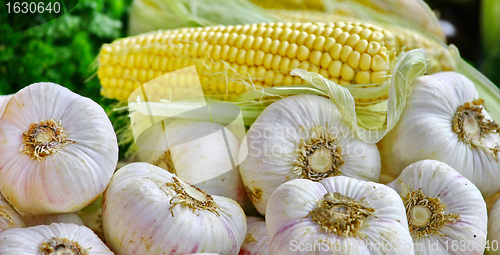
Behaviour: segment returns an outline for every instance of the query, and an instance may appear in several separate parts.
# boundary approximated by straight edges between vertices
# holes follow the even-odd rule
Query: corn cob
[[[153,32],[118,40],[108,45],[104,45],[100,53],[98,75],[102,85],[102,94],[106,97],[126,101],[131,92],[143,84],[166,73],[192,65],[196,65],[203,91],[207,95],[225,94],[231,96],[237,96],[250,89],[286,85],[295,85],[306,84],[301,78],[289,75],[293,68],[300,68],[319,73],[325,77],[341,85],[364,84],[368,87],[379,86],[389,78],[390,71],[397,53],[395,36],[383,28],[359,22],[311,23],[283,23],[279,22],[248,25],[205,27]],[[194,77],[179,77],[170,87],[184,86]],[[387,98],[387,93],[382,93],[379,98],[355,98],[360,104]],[[165,92],[160,87],[154,97],[165,98]]]

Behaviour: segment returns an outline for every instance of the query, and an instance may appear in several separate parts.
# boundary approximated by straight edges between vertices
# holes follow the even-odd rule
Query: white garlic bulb
[[[91,255],[95,254],[106,255],[114,255],[107,246],[87,227],[69,223],[54,223],[50,225],[41,225],[33,227],[23,228],[14,228],[0,233],[0,254],[5,255],[52,255],[56,254],[79,255]]]
[[[438,160],[447,164],[474,183],[486,198],[500,191],[500,135],[500,128],[490,117],[484,108],[472,81],[460,74],[453,72],[443,72],[417,78],[412,84],[412,92],[408,99],[406,107],[396,127],[383,138],[379,145],[382,161],[383,171],[395,177],[408,165],[419,160],[429,159]]]
[[[211,196],[180,178],[163,169],[147,163],[132,163],[118,170],[114,175],[103,197],[102,216],[103,228],[106,242],[117,255],[136,254],[188,254],[200,252],[217,253],[228,255],[237,254],[244,240],[247,227],[244,212],[234,200],[219,196]]]
[[[58,214],[46,215],[31,215],[23,213],[21,213],[21,215],[27,227],[35,226],[40,225],[49,225],[53,223],[71,223],[79,225],[84,225],[84,224],[81,218],[75,213]]]
[[[487,219],[486,204],[480,192],[474,184],[444,163],[434,160],[421,160],[406,167],[397,179],[387,185],[395,189],[400,195],[405,206],[410,232],[413,238],[415,254],[482,254],[485,246],[487,229]]]
[[[94,101],[78,95],[59,85],[51,83],[36,83],[22,89],[14,95],[7,105],[3,116],[0,120],[0,185],[0,189],[7,201],[20,211],[35,215],[65,213],[77,211],[89,204],[104,191],[111,178],[118,160],[118,148],[116,135],[112,125],[103,109]]]
[[[359,180],[343,176],[337,176],[324,179],[318,182],[302,179],[293,180],[283,184],[272,194],[267,205],[266,221],[270,244],[270,254],[276,255],[285,254],[289,255],[296,254],[414,254],[412,239],[408,231],[405,209],[400,197],[393,189],[381,184]]]
[[[373,144],[368,144],[359,139],[334,105],[329,99],[318,96],[308,95],[300,95],[285,98],[273,103],[265,109],[253,124],[247,134],[248,156],[240,166],[240,172],[250,198],[260,213],[265,214],[267,201],[275,189],[285,181],[302,178],[318,181],[325,178],[339,175],[351,177],[363,180],[378,181],[380,172],[380,157],[377,147]]]
[[[147,141],[148,146],[152,148],[166,148],[166,150],[154,150],[138,149],[137,154],[137,161],[150,163],[163,168],[171,172],[211,194],[231,198],[238,202],[244,209],[248,210],[253,206],[246,194],[244,185],[241,179],[237,164],[237,160],[240,142],[228,129],[219,124],[185,119],[177,119],[166,124],[164,129],[158,124],[141,134],[141,138]],[[158,137],[165,137],[167,145],[161,144],[166,142]]]
[[[261,217],[247,216],[247,232],[245,240],[240,250],[240,255],[269,255],[269,240],[267,232],[266,222]]]
[[[10,205],[4,198],[1,194],[0,197],[0,232],[13,228],[21,228],[26,226],[21,216],[17,211],[17,210]]]
[[[485,249],[485,255],[500,255],[500,198],[498,198],[489,211],[488,216],[488,238]]]

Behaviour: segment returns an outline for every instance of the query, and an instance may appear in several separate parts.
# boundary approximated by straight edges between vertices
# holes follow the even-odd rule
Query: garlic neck
[[[418,227],[423,227],[427,225],[431,219],[432,213],[428,207],[420,205],[417,205],[412,208],[410,212],[409,211],[410,216],[408,220],[413,226]]]
[[[454,132],[458,135],[459,139],[468,144],[477,145],[481,145],[481,139],[486,135],[490,133],[500,133],[500,127],[493,121],[485,118],[485,117],[482,113],[483,108],[482,105],[485,102],[481,99],[475,99],[474,101],[465,103],[465,104],[458,107],[455,113],[452,123],[452,128]]]
[[[181,204],[190,207],[193,211],[198,210],[204,211],[204,210],[212,212],[219,216],[220,209],[215,202],[211,196],[202,190],[188,183],[182,179],[177,177],[173,177],[173,182],[167,183],[166,185],[175,192],[173,197],[170,202],[173,206],[169,208],[173,217],[175,216],[172,210],[175,206]]]
[[[57,122],[52,119],[47,121],[43,121],[43,120],[38,123],[32,123],[27,131],[23,133],[22,140],[22,151],[33,159],[40,161],[44,160],[48,156],[60,149],[64,146],[76,142],[67,139],[65,129],[61,126],[61,122]]]
[[[40,251],[42,255],[88,255],[88,251],[84,249],[80,246],[78,242],[69,240],[65,238],[52,237],[49,241],[45,242],[40,245]]]
[[[323,200],[319,201],[317,207],[309,213],[314,221],[319,225],[320,225],[322,230],[328,233],[331,233],[346,237],[362,235],[359,231],[363,228],[363,224],[366,218],[372,215],[375,211],[373,208],[349,197],[336,192],[325,194]]]
[[[302,178],[315,181],[319,181],[325,178],[340,175],[340,168],[344,163],[342,156],[342,148],[337,143],[335,136],[332,134],[325,128],[318,126],[314,126],[311,131],[311,138],[306,141],[302,140],[296,151],[298,159],[294,168],[294,172]]]
[[[442,227],[449,222],[454,222],[459,219],[459,215],[455,214],[445,214],[444,212],[446,205],[438,198],[425,196],[420,189],[418,190],[410,190],[403,199],[407,215],[409,229],[412,237],[426,237],[432,234],[437,234]]]
[[[309,156],[308,163],[308,164],[312,171],[323,174],[328,172],[332,167],[334,162],[334,160],[333,156],[330,151],[324,148],[319,148],[321,149],[317,149]]]

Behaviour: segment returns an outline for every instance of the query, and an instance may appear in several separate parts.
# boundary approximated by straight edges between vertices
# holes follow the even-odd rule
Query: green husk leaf
[[[250,2],[245,0],[143,0],[135,0],[132,5],[130,10],[129,29],[129,34],[133,35],[161,29],[172,29],[184,27],[195,27],[221,25],[228,25],[247,24],[265,22],[271,22],[272,20],[269,14],[259,8]]]
[[[482,0],[481,3],[481,30],[483,49],[487,55],[500,55],[500,45],[498,42],[498,38],[500,38],[500,1],[496,0]]]
[[[310,72],[300,69],[296,69],[292,71],[292,75],[297,75],[328,94],[333,103],[337,106],[342,115],[355,131],[360,139],[369,143],[375,143],[381,140],[389,131],[393,129],[405,108],[406,103],[406,99],[410,92],[410,85],[413,80],[419,76],[424,74],[426,69],[426,59],[424,50],[416,49],[400,55],[395,67],[392,72],[392,77],[390,80],[390,88],[386,111],[387,115],[385,119],[380,118],[380,107],[384,106],[385,102],[381,102],[371,106],[361,107],[362,111],[358,111],[353,97],[349,90],[325,78],[317,73]],[[373,111],[370,111],[370,107],[374,107]]]

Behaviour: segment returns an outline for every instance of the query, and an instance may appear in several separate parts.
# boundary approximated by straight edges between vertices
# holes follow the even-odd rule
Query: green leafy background
[[[38,26],[21,32],[13,33],[7,21],[5,14],[5,6],[0,6],[0,94],[11,94],[28,85],[38,82],[53,82],[64,86],[103,105],[107,105],[100,95],[100,87],[99,80],[95,75],[96,71],[95,59],[102,44],[110,42],[117,38],[126,36],[126,13],[132,0],[80,0],[74,9],[59,18]]]

